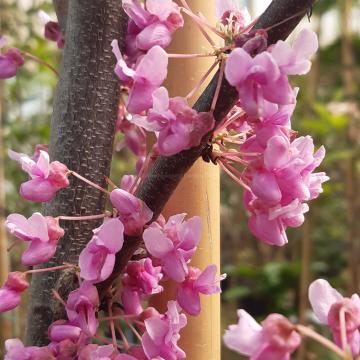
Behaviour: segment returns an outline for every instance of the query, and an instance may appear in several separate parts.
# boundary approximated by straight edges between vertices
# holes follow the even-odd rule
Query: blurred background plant
[[[320,35],[321,47],[310,74],[294,82],[300,86],[299,103],[293,119],[293,127],[301,134],[312,134],[318,147],[323,143],[327,149],[327,156],[322,169],[331,177],[331,181],[325,184],[324,194],[313,203],[305,225],[298,230],[289,233],[289,245],[283,248],[274,248],[262,244],[251,236],[247,229],[247,215],[243,209],[241,189],[225,176],[222,180],[222,271],[230,274],[223,285],[222,310],[223,328],[236,321],[236,308],[244,308],[261,321],[270,312],[283,313],[295,321],[317,325],[308,309],[307,288],[312,279],[323,277],[347,294],[359,292],[360,274],[360,222],[356,220],[360,210],[359,190],[360,155],[359,151],[360,133],[359,80],[360,58],[360,6],[357,0],[319,0],[313,11],[310,24],[305,20],[301,26],[310,26]],[[35,145],[48,142],[53,93],[57,78],[46,68],[28,60],[16,78],[0,83],[0,134],[3,140],[1,147],[0,172],[0,215],[4,219],[9,213],[18,212],[28,216],[41,207],[21,200],[18,194],[18,187],[25,177],[18,166],[7,159],[6,152],[8,148],[31,154]],[[32,53],[58,67],[62,55],[54,43],[50,43],[43,38],[41,25],[37,13],[41,8],[55,18],[50,0],[0,0],[0,33],[7,36],[11,45]],[[1,316],[0,339],[23,336],[26,304],[15,311]],[[0,227],[0,279],[2,283],[11,263],[18,268],[19,261],[16,250],[8,254],[6,249],[12,241]],[[131,173],[134,165],[134,159],[129,151],[123,151],[115,155],[119,161],[114,161],[112,179],[117,183],[123,173]],[[306,343],[296,354],[298,360],[332,358],[311,343]],[[244,0],[253,16],[260,14],[271,1]],[[224,349],[222,358],[228,360],[240,358],[236,355]]]

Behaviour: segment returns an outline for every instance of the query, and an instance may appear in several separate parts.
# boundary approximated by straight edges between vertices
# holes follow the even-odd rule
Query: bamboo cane
[[[190,265],[198,267],[202,270],[209,264],[216,264],[219,269],[220,259],[220,184],[219,169],[213,165],[208,164],[199,159],[182,181],[166,206],[163,214],[167,217],[177,213],[187,212],[188,217],[197,215],[202,217],[202,239],[196,254],[192,260]],[[220,360],[220,298],[218,294],[210,296],[202,296],[201,302],[202,308],[201,316],[194,318],[189,315],[187,327],[182,331],[180,345],[186,353],[189,360]],[[204,58],[184,60],[176,59],[170,61],[168,80],[166,85],[171,96],[186,95],[195,85],[214,60]],[[209,50],[209,44],[193,23],[186,19],[184,28],[176,36],[168,53],[196,53]],[[199,0],[191,0],[187,2],[194,11],[200,11],[213,22],[214,11],[213,2],[206,2]],[[164,312],[167,300],[175,296],[175,285],[173,284],[167,292],[156,297],[151,304]]]

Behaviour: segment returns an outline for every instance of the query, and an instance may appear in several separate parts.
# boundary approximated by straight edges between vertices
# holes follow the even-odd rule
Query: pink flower
[[[236,48],[229,56],[226,63],[225,72],[226,78],[230,84],[236,87],[238,91],[242,108],[250,115],[256,116],[262,113],[263,104],[265,100],[275,104],[284,105],[290,104],[295,102],[293,92],[289,84],[287,77],[281,73],[279,68],[274,58],[267,52],[263,52],[257,55],[253,59],[243,48]]]
[[[96,332],[98,325],[95,314],[99,305],[99,298],[97,290],[95,286],[90,283],[85,281],[81,284],[79,289],[72,291],[69,295],[66,306],[66,310],[69,321],[74,325],[80,327],[85,334],[89,336],[94,336]]]
[[[47,40],[52,41],[57,43],[57,47],[61,50],[64,46],[64,38],[63,36],[58,22],[53,21],[47,13],[43,11],[39,11],[38,15],[44,27],[44,36]]]
[[[55,358],[52,353],[50,349],[46,347],[39,347],[33,346],[29,347],[25,347],[22,342],[18,339],[10,339],[5,341],[5,346],[6,352],[4,360],[26,360],[45,359],[54,360]]]
[[[143,310],[141,303],[141,296],[156,294],[164,290],[159,284],[159,282],[163,276],[161,272],[161,267],[154,267],[150,258],[146,258],[141,260],[128,263],[123,275],[122,280],[123,288],[121,293],[121,297],[125,312],[128,314],[140,314]]]
[[[153,92],[153,107],[149,112],[148,117],[134,116],[131,121],[135,124],[142,127],[148,131],[159,132],[157,145],[159,153],[166,156],[171,156],[183,150],[199,145],[202,138],[208,132],[214,128],[214,121],[213,116],[209,113],[199,113],[189,107],[185,99],[180,97],[170,99],[167,90],[162,87]]]
[[[161,47],[157,46],[152,47],[139,61],[134,70],[128,67],[121,54],[119,49],[117,40],[112,41],[113,52],[118,60],[115,70],[115,72],[123,82],[125,76],[132,80],[132,86],[126,107],[129,112],[134,113],[141,113],[141,112],[149,109],[152,105],[152,95],[155,90],[159,88],[167,76],[168,57],[165,51]]]
[[[148,222],[152,219],[153,213],[144,202],[137,198],[137,197],[126,191],[121,189],[116,189],[111,192],[110,197],[111,202],[118,211],[118,214],[117,214],[124,225],[124,231],[126,235],[132,236],[136,236],[141,234],[144,227]]]
[[[115,254],[120,251],[123,245],[124,239],[123,235],[124,231],[124,227],[121,221],[114,217],[113,219],[105,220],[103,224],[97,229],[93,230],[94,236],[82,251],[79,257],[80,276],[84,279],[91,282],[96,283],[100,282],[108,278],[111,274],[113,270],[115,262]]]
[[[14,48],[9,48],[4,54],[0,54],[0,79],[7,79],[15,76],[19,67],[21,67],[24,63],[24,59],[21,53],[18,49]],[[7,42],[4,37],[0,36],[0,49],[5,46]]]
[[[346,332],[346,336],[347,342],[350,346],[354,357],[360,353],[360,335],[359,331],[360,325],[360,298],[356,293],[350,298],[345,298],[333,288],[330,285],[326,280],[318,279],[311,284],[309,288],[309,299],[314,312],[319,321],[324,324],[329,326],[333,334],[334,340],[342,349],[341,334],[341,327],[340,312],[345,311],[345,324],[343,325]]]
[[[223,276],[216,278],[216,272],[217,270],[216,265],[209,265],[202,273],[200,269],[192,267],[189,268],[189,272],[184,282],[178,285],[177,290],[177,300],[182,309],[192,316],[198,316],[201,311],[200,297],[200,293],[206,295],[216,294],[222,292],[218,284],[225,277]]]
[[[158,356],[165,359],[170,360],[182,359],[186,357],[185,353],[176,345],[180,337],[179,333],[182,328],[186,326],[187,320],[186,316],[184,314],[180,314],[177,305],[175,301],[168,301],[168,311],[163,315],[155,315],[145,320],[146,331],[142,338],[142,343],[145,354],[150,360]]]
[[[163,272],[170,278],[178,282],[183,282],[188,272],[188,268],[187,263],[191,258],[195,252],[201,238],[201,221],[200,217],[194,217],[184,221],[186,214],[179,214],[169,218],[168,222],[162,227],[155,223],[145,230],[143,236],[146,248],[152,256],[159,259],[163,267]]]
[[[274,359],[279,360],[289,360],[291,355],[299,346],[301,342],[301,337],[294,329],[293,325],[284,317],[278,314],[271,314],[262,322],[262,326],[257,323],[245,310],[238,310],[238,314],[239,320],[237,325],[230,325],[229,329],[225,332],[224,339],[225,345],[232,350],[249,357],[252,360]]]
[[[50,201],[55,195],[57,191],[68,186],[69,186],[68,174],[69,172],[68,168],[63,164],[57,161],[52,162],[50,163],[49,155],[46,151],[40,150],[40,153],[36,161],[24,154],[14,152],[10,150],[9,153],[9,157],[22,165],[22,169],[29,174],[30,180],[22,184],[20,188],[20,195],[25,199],[38,202],[43,202]]]
[[[311,67],[311,61],[308,59],[315,54],[318,49],[318,41],[316,33],[314,31],[307,29],[303,29],[299,34],[294,42],[292,47],[285,42],[281,40],[274,45],[269,50],[279,67],[282,73],[288,75],[303,75],[309,72]]]
[[[82,332],[81,328],[70,323],[64,320],[59,320],[50,325],[49,330],[48,329],[49,339],[53,342],[54,342],[58,343],[68,339],[72,341],[73,342],[77,342],[79,339]]]
[[[21,293],[29,287],[29,284],[26,279],[26,274],[21,272],[10,272],[5,283],[3,287],[0,288],[0,313],[5,312],[11,310],[15,308],[20,304],[21,300]]]
[[[123,0],[123,6],[124,10],[131,19],[129,27],[132,33],[135,33],[136,48],[146,51],[156,45],[160,46],[163,48],[167,47],[170,43],[174,32],[183,26],[184,22],[179,8],[176,3],[170,0],[162,0],[160,3],[155,0],[146,0],[145,4],[147,8],[144,8],[138,0]]]
[[[55,253],[58,240],[64,235],[64,230],[59,225],[58,220],[49,216],[45,217],[39,213],[35,213],[28,219],[19,214],[12,214],[8,216],[5,224],[10,233],[22,240],[31,242],[22,256],[22,263],[28,266],[33,266],[48,261]]]
[[[263,157],[255,159],[246,170],[245,175],[249,180],[249,186],[252,192],[246,192],[244,198],[246,207],[251,213],[249,224],[250,229],[255,235],[266,243],[281,246],[288,242],[285,232],[287,227],[299,227],[304,221],[304,213],[308,211],[308,206],[305,202],[316,198],[322,191],[322,183],[329,179],[324,173],[313,173],[314,169],[320,165],[325,154],[325,150],[322,146],[315,154],[313,141],[310,136],[298,138],[291,143],[284,134],[274,136],[269,139],[263,152]],[[261,151],[261,147],[257,149]]]
[[[94,344],[89,344],[82,349],[79,355],[79,360],[106,360],[117,359],[117,357],[113,359],[113,356],[115,352],[114,346],[112,345],[107,345],[101,346]]]

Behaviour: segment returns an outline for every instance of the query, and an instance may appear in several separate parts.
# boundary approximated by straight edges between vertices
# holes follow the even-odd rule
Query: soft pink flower
[[[161,272],[161,267],[154,267],[150,258],[146,258],[141,260],[128,263],[122,278],[122,283],[123,287],[121,293],[121,297],[125,312],[128,314],[140,314],[143,310],[141,303],[142,296],[150,295],[158,293],[164,289],[159,285],[159,281],[162,279],[163,275]]]
[[[159,88],[167,76],[168,57],[165,51],[160,46],[155,46],[150,49],[147,54],[142,57],[136,65],[135,69],[129,68],[122,56],[119,49],[117,40],[112,41],[113,52],[117,59],[117,64],[115,70],[120,79],[124,81],[124,77],[127,77],[132,80],[132,85],[127,104],[126,106],[128,111],[132,113],[141,113],[141,112],[149,109],[152,105],[152,95],[155,90]]]
[[[162,0],[160,4],[157,0],[146,0],[144,8],[138,0],[123,0],[123,6],[124,10],[131,19],[129,27],[131,31],[135,36],[133,38],[137,48],[146,51],[156,45],[160,46],[164,48],[170,44],[172,36],[175,31],[183,26],[184,22],[179,8],[176,3],[171,0]]]
[[[200,217],[194,217],[184,221],[186,214],[179,214],[169,218],[168,222],[162,227],[155,223],[145,230],[143,236],[146,248],[152,256],[159,259],[163,267],[163,272],[170,278],[178,282],[183,282],[188,272],[188,268],[187,263],[191,258],[195,252],[201,238],[201,221]]]
[[[82,332],[82,330],[80,327],[73,325],[67,321],[63,320],[59,320],[51,324],[51,325],[48,330],[49,339],[53,342],[59,343],[60,342],[68,339],[72,341],[73,342],[77,342],[79,339]]]
[[[333,288],[330,285],[326,280],[318,279],[311,284],[309,288],[309,299],[314,312],[319,321],[324,324],[328,325],[332,332],[336,344],[342,347],[341,336],[341,331],[340,312],[342,308],[345,312],[345,328],[347,341],[350,346],[354,357],[360,353],[360,334],[359,330],[360,326],[360,298],[356,293],[350,298],[345,298]]]
[[[49,348],[45,347],[37,347],[35,346],[25,347],[22,342],[18,339],[10,339],[5,341],[5,346],[6,352],[4,360],[34,360],[41,359],[52,360],[56,360],[52,352]]]
[[[225,276],[217,277],[216,274],[217,270],[216,265],[209,265],[202,273],[200,269],[192,267],[189,268],[189,272],[184,282],[178,285],[177,290],[177,300],[182,309],[192,316],[197,316],[201,313],[200,294],[209,295],[220,293],[221,289],[218,284]]]
[[[322,146],[318,151],[314,152],[314,145],[311,136],[297,138],[291,143],[285,134],[274,136],[267,140],[266,146],[263,151],[260,143],[256,149],[264,155],[252,161],[245,172],[245,175],[248,179],[251,192],[247,191],[244,198],[245,205],[251,214],[249,222],[250,229],[255,235],[266,243],[281,246],[288,242],[285,231],[287,227],[299,227],[304,221],[304,215],[309,209],[306,202],[316,198],[322,191],[322,183],[329,179],[324,173],[312,173],[321,164],[325,154],[325,150]]]
[[[79,355],[78,360],[107,360],[118,359],[117,357],[113,357],[113,356],[116,352],[113,345],[107,345],[101,346],[94,344],[89,344],[82,349]]]
[[[20,188],[20,195],[25,199],[38,202],[43,202],[50,201],[55,195],[57,191],[68,186],[69,186],[68,174],[69,172],[68,168],[63,164],[57,161],[52,162],[50,163],[49,155],[46,151],[40,150],[40,153],[36,161],[24,154],[15,152],[10,150],[9,153],[9,157],[22,165],[22,169],[29,174],[30,180],[22,184]]]
[[[0,55],[0,79],[7,79],[15,76],[19,67],[21,67],[24,63],[24,59],[21,53],[18,49],[14,48],[10,48],[4,53]],[[7,42],[4,37],[0,36],[0,49],[5,46]]]
[[[236,87],[238,91],[242,108],[250,115],[261,115],[265,99],[269,102],[281,105],[287,105],[295,102],[294,96],[286,75],[282,74],[274,58],[267,52],[263,52],[257,55],[253,59],[243,48],[237,48],[232,51],[227,60],[225,70],[226,78],[230,84]]]
[[[117,218],[114,218],[103,221],[105,222],[97,229],[93,230],[94,234],[92,238],[80,254],[79,258],[80,276],[84,279],[96,283],[100,282],[108,278],[111,274],[113,270],[115,262],[115,254],[120,251],[123,245],[124,239],[123,235],[124,231],[123,223]]]
[[[57,43],[58,48],[61,49],[64,47],[64,38],[62,34],[60,26],[58,22],[53,21],[47,13],[43,11],[39,11],[38,15],[44,27],[44,36],[46,39]]]
[[[201,140],[204,135],[213,129],[214,125],[214,117],[209,113],[199,113],[188,106],[187,102],[184,98],[178,97],[170,99],[167,90],[162,87],[153,92],[153,107],[149,112],[148,117],[134,116],[131,121],[135,124],[142,127],[148,131],[158,132],[158,139],[157,146],[158,150],[161,155],[170,156],[187,149],[199,145]]]
[[[168,301],[168,311],[163,315],[156,315],[145,320],[146,331],[142,338],[142,343],[144,351],[149,360],[158,356],[165,359],[170,360],[184,359],[186,356],[184,352],[176,345],[180,337],[179,333],[182,328],[186,326],[187,320],[186,316],[184,314],[180,314],[177,305],[175,301]]]
[[[277,63],[282,73],[288,75],[303,75],[309,72],[311,67],[310,57],[314,55],[318,49],[318,41],[316,33],[309,29],[303,29],[299,34],[294,42],[292,47],[285,42],[281,40],[269,49],[271,54]]]
[[[237,325],[230,325],[229,329],[225,332],[224,339],[225,345],[232,350],[249,357],[252,360],[274,359],[279,360],[289,360],[291,355],[299,346],[301,342],[301,337],[294,329],[293,325],[284,316],[277,314],[271,314],[262,322],[262,326],[257,323],[245,310],[238,310],[238,314],[239,320]]]
[[[96,312],[99,305],[99,298],[97,290],[95,286],[88,282],[83,282],[79,289],[72,291],[69,295],[66,306],[66,310],[69,321],[74,325],[80,327],[85,334],[89,336],[94,336],[96,332],[98,325],[96,317]]]
[[[19,214],[12,214],[8,216],[5,224],[10,233],[22,240],[31,242],[22,256],[22,263],[28,266],[33,266],[48,261],[55,253],[58,240],[64,235],[64,230],[59,225],[58,220],[49,216],[45,217],[39,213],[35,213],[28,219]]]
[[[11,310],[15,308],[20,304],[21,300],[21,296],[22,292],[28,288],[29,284],[26,279],[26,274],[21,272],[10,272],[5,283],[3,287],[0,288],[0,313],[5,312]]]
[[[121,189],[116,189],[111,192],[110,197],[111,202],[118,211],[118,216],[124,225],[124,231],[126,235],[132,236],[136,236],[141,234],[144,227],[148,222],[152,219],[153,213],[144,202],[137,198],[137,197],[126,191]]]

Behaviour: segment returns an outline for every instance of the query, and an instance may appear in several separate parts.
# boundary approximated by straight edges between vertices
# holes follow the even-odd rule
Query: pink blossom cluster
[[[322,190],[322,183],[329,179],[324,173],[314,173],[315,169],[320,165],[325,155],[325,149],[321,146],[316,152],[311,136],[296,137],[296,133],[291,128],[291,116],[295,108],[298,89],[292,89],[288,80],[288,75],[298,75],[307,73],[310,69],[311,64],[309,60],[318,47],[316,35],[312,31],[304,29],[300,32],[292,47],[282,41],[255,55],[251,56],[245,46],[252,40],[247,40],[242,47],[232,51],[226,62],[225,75],[230,84],[236,87],[239,93],[239,102],[217,130],[218,136],[222,143],[216,142],[220,147],[219,159],[222,166],[233,178],[245,188],[244,203],[250,215],[249,228],[256,237],[268,244],[279,246],[287,244],[286,227],[299,227],[304,221],[304,215],[308,210],[308,202],[318,197]],[[238,149],[228,148],[222,144],[228,142],[238,144]],[[239,164],[244,168],[240,171],[233,165]]]
[[[259,325],[255,319],[244,310],[238,310],[238,324],[230,326],[224,335],[224,341],[226,346],[232,350],[248,357],[252,360],[273,359],[286,360],[290,359],[290,355],[301,345],[301,336],[310,336],[321,344],[333,350],[337,344],[338,355],[343,352],[343,356],[349,357],[346,353],[349,349],[354,358],[360,354],[360,298],[356,293],[350,298],[345,298],[326,281],[322,279],[318,279],[311,284],[309,288],[309,299],[315,315],[321,323],[328,326],[332,333],[335,342],[334,347],[330,346],[328,340],[313,331],[301,326],[294,325],[290,321],[280,314],[271,314]]]

